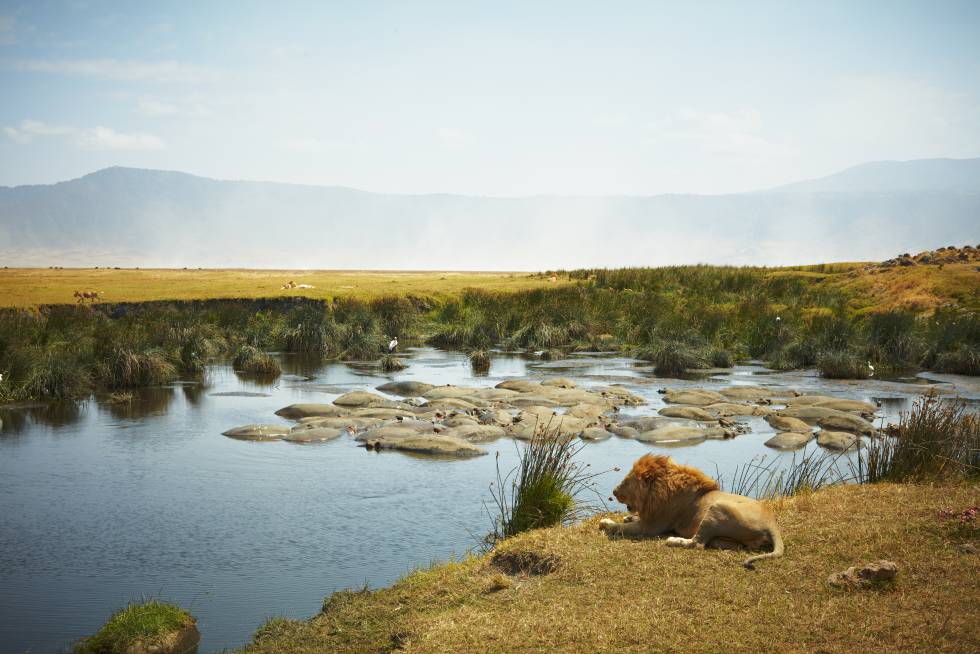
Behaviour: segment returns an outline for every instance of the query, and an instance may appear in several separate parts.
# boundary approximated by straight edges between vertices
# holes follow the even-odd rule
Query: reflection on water
[[[227,366],[213,366],[203,379],[134,392],[130,401],[116,402],[103,397],[78,404],[0,410],[0,651],[57,651],[79,636],[93,632],[113,610],[133,599],[152,594],[188,607],[200,620],[203,653],[239,646],[271,615],[302,618],[316,613],[324,596],[340,588],[387,585],[420,564],[465,553],[487,527],[483,504],[499,451],[503,470],[515,464],[515,446],[509,439],[482,445],[492,455],[463,461],[409,457],[395,452],[367,453],[345,438],[319,445],[239,442],[220,436],[222,430],[248,423],[283,423],[274,410],[293,402],[326,402],[351,389],[369,389],[391,380],[419,380],[436,384],[491,385],[511,376],[568,376],[585,386],[621,382],[649,403],[623,410],[626,415],[648,415],[663,406],[658,388],[762,383],[879,402],[883,414],[894,421],[924,387],[895,380],[866,382],[828,381],[810,372],[774,372],[757,365],[708,372],[683,380],[659,380],[647,363],[593,352],[556,362],[496,351],[488,377],[474,375],[465,354],[420,349],[398,353],[410,367],[394,374],[383,373],[376,362],[346,364],[282,354],[283,376],[272,382],[241,378]],[[585,445],[580,456],[598,469],[627,466],[644,452],[668,451],[676,460],[730,478],[737,465],[764,453],[784,466],[794,455],[767,450],[762,444],[772,433],[762,418],[749,418],[752,434],[670,450],[619,438]],[[965,378],[925,375],[939,391],[980,400],[976,381]],[[620,475],[599,477],[599,494],[607,497]]]

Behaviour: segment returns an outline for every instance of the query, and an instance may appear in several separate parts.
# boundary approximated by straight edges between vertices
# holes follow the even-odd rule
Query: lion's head
[[[615,489],[613,493],[617,500],[626,505],[629,511],[638,513],[641,518],[650,517],[660,512],[681,496],[696,496],[719,488],[717,483],[695,468],[674,463],[668,456],[658,456],[647,454],[636,461],[631,471]]]

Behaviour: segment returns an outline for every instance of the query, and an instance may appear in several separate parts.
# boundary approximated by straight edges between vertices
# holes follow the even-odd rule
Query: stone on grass
[[[893,581],[899,569],[895,563],[887,560],[880,560],[860,566],[853,566],[842,572],[832,574],[828,579],[828,584],[836,588],[845,588],[856,589],[869,588]]]

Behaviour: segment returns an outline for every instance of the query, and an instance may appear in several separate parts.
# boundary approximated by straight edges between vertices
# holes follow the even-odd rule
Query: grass
[[[249,654],[334,652],[342,654],[408,651],[423,654],[458,652],[588,652],[625,654],[640,651],[707,653],[723,652],[818,652],[833,654],[860,651],[973,653],[980,647],[975,618],[980,589],[980,557],[958,553],[956,536],[945,528],[940,509],[977,506],[978,489],[965,485],[909,485],[879,484],[837,486],[771,502],[786,539],[786,556],[753,573],[741,568],[742,552],[718,550],[693,551],[665,547],[661,541],[610,539],[598,531],[595,519],[575,526],[531,531],[501,543],[494,553],[507,552],[509,560],[552,561],[550,574],[507,575],[511,583],[501,583],[501,570],[491,564],[491,554],[412,573],[391,587],[373,591],[341,591],[325,602],[324,611],[310,620],[281,622],[243,650]],[[892,589],[847,592],[831,589],[825,579],[832,573],[879,558],[897,562],[900,572]]]
[[[404,370],[407,366],[402,359],[390,354],[387,354],[382,356],[380,361],[381,369],[387,372]]]
[[[871,370],[868,366],[868,362],[857,353],[849,350],[842,349],[840,350],[824,351],[817,356],[817,367],[823,377],[833,379],[865,379],[870,376]]]
[[[802,456],[798,462],[795,453],[790,464],[787,468],[780,465],[778,459],[769,459],[767,455],[762,455],[736,467],[730,481],[717,477],[718,485],[726,492],[762,499],[772,500],[809,492],[848,481],[838,464],[841,455],[828,452],[811,452]]]
[[[524,444],[515,444],[518,450],[518,465],[504,476],[500,473],[498,453],[497,481],[490,486],[493,507],[491,532],[487,540],[491,543],[530,530],[567,523],[581,514],[588,507],[582,501],[581,494],[590,488],[595,475],[588,470],[589,464],[583,465],[575,461],[575,455],[584,447],[581,441],[561,436],[554,430],[545,429],[543,433],[534,436]]]
[[[662,341],[654,346],[643,349],[637,354],[638,358],[654,362],[654,373],[660,376],[676,376],[684,374],[687,370],[707,367],[707,361],[700,349],[678,340],[669,339]]]
[[[152,600],[144,602],[131,604],[113,615],[95,635],[81,642],[75,649],[75,654],[122,654],[127,650],[127,646],[138,640],[147,643],[158,642],[160,637],[193,623],[193,618],[184,610],[176,606]]]
[[[253,346],[245,345],[240,348],[233,361],[233,368],[237,371],[259,376],[268,377],[278,377],[281,373],[281,366],[275,358]]]
[[[900,481],[930,479],[941,479],[953,476],[974,477],[980,475],[980,420],[976,414],[967,413],[963,404],[941,399],[935,394],[928,394],[919,399],[908,412],[902,412],[898,425],[889,431],[889,436],[872,440],[859,455],[858,476],[863,482]]]
[[[472,370],[477,373],[485,373],[489,372],[491,364],[491,357],[489,351],[482,349],[474,349],[468,355],[468,357]]]
[[[304,297],[327,300],[339,297],[369,300],[392,295],[449,297],[458,295],[466,289],[476,287],[493,291],[513,291],[567,285],[567,277],[551,283],[547,277],[518,272],[356,271],[316,271],[221,269],[193,270],[165,269],[0,269],[0,307],[31,307],[44,304],[74,303],[74,290],[94,290],[102,292],[101,301],[113,303],[224,298]],[[313,289],[281,289],[288,281],[312,285]]]

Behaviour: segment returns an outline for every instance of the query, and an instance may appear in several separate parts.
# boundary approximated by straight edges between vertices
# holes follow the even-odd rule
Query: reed
[[[720,475],[716,474],[716,479],[723,490],[730,493],[761,499],[773,499],[817,490],[826,486],[847,482],[850,478],[844,474],[839,462],[842,455],[828,452],[812,452],[803,454],[798,461],[795,453],[789,466],[782,466],[778,458],[770,458],[766,455],[756,457],[736,467],[729,482]]]

